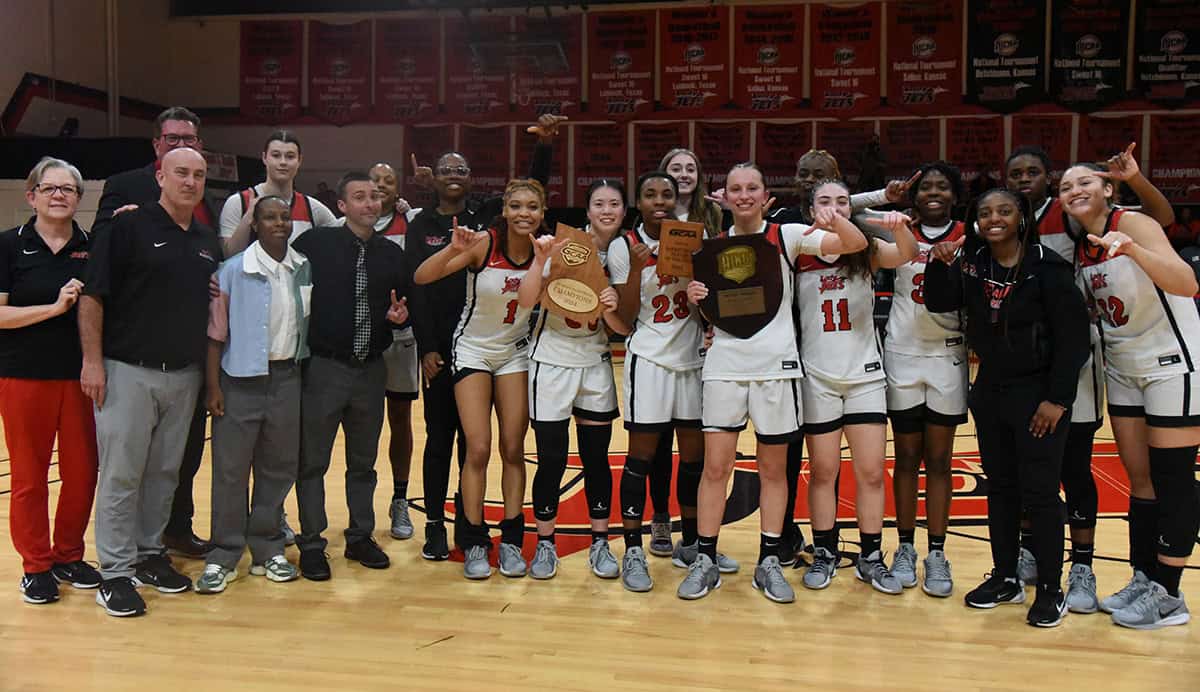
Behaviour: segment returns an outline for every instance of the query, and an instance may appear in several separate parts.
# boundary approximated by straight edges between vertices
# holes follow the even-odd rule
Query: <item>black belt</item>
[[[129,364],[162,372],[169,372],[181,370],[196,364],[191,361],[142,361],[130,361]]]
[[[380,358],[381,354],[370,354],[364,359],[360,359],[351,354],[332,352],[310,347],[312,355],[336,361],[353,368],[366,368],[372,363]]]

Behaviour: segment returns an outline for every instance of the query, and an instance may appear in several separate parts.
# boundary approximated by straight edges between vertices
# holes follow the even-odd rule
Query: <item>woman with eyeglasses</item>
[[[84,561],[84,536],[91,512],[97,478],[98,457],[92,406],[79,384],[82,359],[75,310],[89,253],[89,236],[73,220],[82,194],[82,177],[77,168],[63,160],[46,157],[35,166],[26,180],[26,199],[35,212],[23,225],[0,234],[0,412],[10,457],[11,479],[10,531],[14,545],[22,557],[24,574],[19,586],[26,603],[47,604],[59,600],[58,583],[68,583],[80,589],[94,589],[102,582],[99,573]],[[58,472],[61,483],[52,537],[47,509],[49,494],[47,475],[58,438]]]

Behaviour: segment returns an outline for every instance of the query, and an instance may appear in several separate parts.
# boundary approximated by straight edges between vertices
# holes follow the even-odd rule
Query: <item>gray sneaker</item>
[[[1073,564],[1068,575],[1066,601],[1069,611],[1075,613],[1095,613],[1100,608],[1097,593],[1097,582],[1091,566],[1083,564]]]
[[[686,546],[680,541],[671,554],[673,566],[680,568],[689,568],[699,554],[698,541]],[[717,564],[720,573],[736,573],[740,568],[740,563],[718,551]]]
[[[1149,590],[1150,582],[1145,573],[1139,570],[1135,570],[1131,581],[1119,591],[1107,597],[1100,602],[1100,609],[1110,614],[1129,606],[1139,599],[1142,594]]]
[[[1027,585],[1037,585],[1037,562],[1031,551],[1023,547],[1019,551],[1017,567],[1018,578]]]
[[[411,538],[414,533],[414,528],[409,515],[408,500],[401,498],[392,501],[389,512],[391,523],[390,533],[393,538],[401,540],[406,540]]]
[[[619,565],[606,540],[599,540],[592,543],[589,549],[589,564],[594,574],[598,577],[606,579],[613,579],[619,576],[620,572]]]
[[[525,576],[527,571],[527,566],[524,560],[519,546],[502,542],[499,547],[498,560],[499,571],[504,577],[517,578]]]
[[[1187,624],[1190,619],[1190,614],[1181,591],[1177,597],[1170,596],[1163,586],[1155,582],[1150,582],[1149,587],[1139,598],[1127,607],[1116,611],[1112,615],[1113,622],[1124,627],[1144,630],[1157,629],[1168,626]]]
[[[814,549],[813,560],[803,577],[803,583],[806,588],[817,590],[823,589],[828,587],[837,570],[837,559],[835,555],[825,548],[818,547]]]
[[[720,571],[714,562],[705,554],[699,554],[688,567],[688,573],[677,589],[677,596],[682,599],[689,600],[694,600],[702,598],[707,595],[710,591],[720,587],[721,583]]]
[[[914,588],[917,584],[916,564],[918,556],[914,546],[908,543],[901,543],[894,554],[891,569],[892,575],[899,581],[903,588]]]
[[[641,547],[631,547],[626,550],[621,569],[622,583],[625,589],[634,592],[649,592],[653,586],[653,582],[648,572],[648,567],[645,555]]]
[[[529,575],[535,579],[551,579],[556,575],[559,562],[556,550],[556,546],[552,541],[539,540],[536,546],[535,554],[529,565]]]
[[[296,536],[295,532],[288,523],[286,513],[283,513],[280,520],[281,528],[284,538],[285,546],[294,546],[296,541]]]
[[[752,585],[754,589],[761,591],[766,598],[777,603],[792,603],[795,599],[795,592],[784,576],[782,566],[778,556],[772,555],[763,560],[755,569]]]
[[[296,580],[300,575],[299,569],[288,561],[283,554],[272,557],[262,564],[252,564],[249,571],[252,576],[265,576],[269,581],[281,583]]]
[[[650,554],[660,557],[671,557],[673,546],[671,520],[669,514],[655,514],[652,519],[649,549]]]
[[[895,595],[903,592],[903,587],[898,579],[889,571],[882,558],[880,551],[874,551],[870,556],[857,558],[856,575],[858,579],[871,585],[875,590],[887,594]]]
[[[951,565],[942,550],[932,550],[924,560],[924,580],[922,586],[923,591],[928,595],[941,598],[950,597],[953,587]]]
[[[463,568],[464,577],[473,580],[481,580],[489,578],[492,574],[492,570],[488,560],[488,553],[487,546],[481,545],[469,547],[465,552],[465,558]]]
[[[228,569],[216,564],[210,563],[205,566],[205,570],[195,583],[195,591],[200,594],[213,594],[223,592],[230,582],[234,581],[237,577],[236,569]]]

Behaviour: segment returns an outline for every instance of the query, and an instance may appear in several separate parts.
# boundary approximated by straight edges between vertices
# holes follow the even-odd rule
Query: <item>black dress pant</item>
[[[426,439],[423,455],[423,482],[426,517],[430,521],[440,521],[444,519],[444,506],[448,491],[452,451],[456,435],[458,439],[458,464],[460,471],[465,462],[466,445],[455,399],[453,381],[448,367],[444,367],[429,383],[423,392]],[[456,517],[461,516],[461,511],[456,511]]]

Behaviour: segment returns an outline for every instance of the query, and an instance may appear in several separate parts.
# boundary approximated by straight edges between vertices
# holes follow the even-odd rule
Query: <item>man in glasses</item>
[[[202,151],[202,142],[199,134],[200,118],[186,107],[173,106],[160,113],[155,120],[152,144],[157,159],[148,165],[111,176],[106,180],[93,226],[93,235],[104,233],[112,225],[114,215],[158,202],[162,190],[155,176],[161,168],[164,156],[175,149],[186,148]],[[203,558],[209,546],[193,533],[192,524],[194,509],[192,485],[202,459],[205,431],[205,397],[200,395],[197,401],[179,475],[179,483],[172,506],[170,520],[163,535],[163,543],[174,553],[193,558]],[[193,211],[194,222],[213,230],[218,216],[200,194]]]

